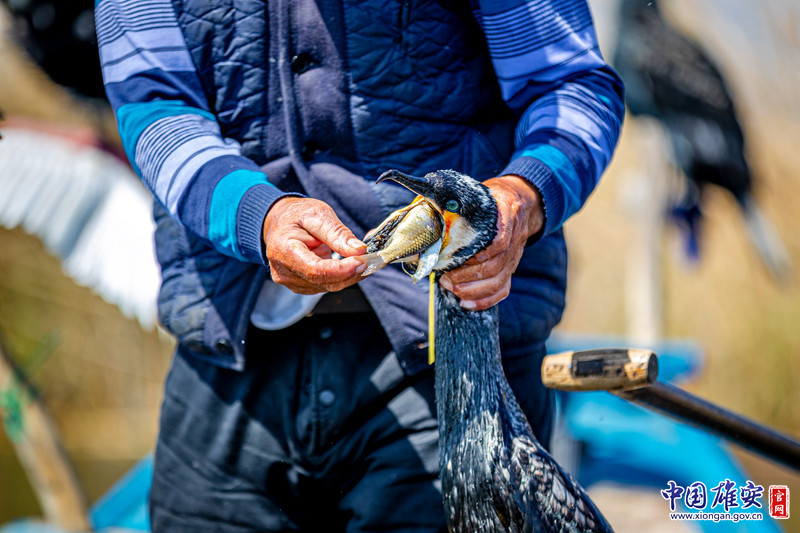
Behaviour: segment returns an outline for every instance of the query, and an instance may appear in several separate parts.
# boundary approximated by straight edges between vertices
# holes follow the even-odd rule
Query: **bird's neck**
[[[437,289],[436,340],[436,387],[438,416],[440,424],[440,438],[447,440],[448,435],[464,435],[458,426],[474,420],[476,415],[483,412],[496,413],[501,400],[503,379],[500,355],[498,326],[499,314],[496,306],[486,311],[469,311],[461,308],[457,298],[451,292]]]

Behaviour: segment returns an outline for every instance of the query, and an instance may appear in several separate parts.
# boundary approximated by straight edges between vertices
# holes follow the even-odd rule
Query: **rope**
[[[430,283],[429,287],[428,328],[428,362],[430,366],[435,362],[435,273],[432,271],[429,277]]]
[[[0,392],[0,410],[2,413],[3,424],[9,439],[15,442],[20,442],[24,436],[24,427],[25,425],[23,413],[27,400],[23,398],[23,390],[19,385],[16,379],[12,379],[12,382],[6,390]]]
[[[31,393],[26,389],[25,380],[40,369],[55,351],[60,342],[58,334],[51,331],[46,334],[34,348],[23,364],[23,368],[15,370],[12,366],[8,387],[4,390],[0,390],[0,411],[4,427],[9,439],[15,442],[21,441],[25,435],[25,408],[29,402]]]

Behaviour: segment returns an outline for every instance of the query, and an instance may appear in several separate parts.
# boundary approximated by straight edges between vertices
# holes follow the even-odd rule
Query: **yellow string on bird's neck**
[[[435,274],[432,272],[429,277],[430,282],[429,289],[429,305],[428,330],[429,328],[428,337],[428,361],[429,365],[433,364],[435,360]]]

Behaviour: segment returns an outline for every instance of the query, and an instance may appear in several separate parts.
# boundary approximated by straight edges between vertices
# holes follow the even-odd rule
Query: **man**
[[[164,278],[159,304],[160,319],[180,343],[166,383],[151,499],[151,518],[155,531],[445,531],[438,481],[432,370],[426,363],[426,292],[391,265],[362,280],[364,244],[357,239],[412,196],[394,184],[373,183],[381,172],[394,168],[414,174],[449,167],[486,181],[499,203],[498,235],[493,244],[467,264],[441,278],[442,286],[460,297],[464,308],[484,309],[500,302],[502,345],[508,377],[540,439],[548,442],[551,400],[538,375],[546,337],[562,315],[567,257],[560,227],[583,204],[611,158],[623,114],[621,82],[599,54],[588,8],[583,0],[476,0],[472,2],[387,0],[166,1],[100,0],[95,15],[107,94],[116,113],[123,143],[136,171],[156,197],[157,247]],[[345,258],[331,260],[331,249]]]

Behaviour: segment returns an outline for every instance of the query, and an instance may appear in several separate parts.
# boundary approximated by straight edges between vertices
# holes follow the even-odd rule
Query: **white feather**
[[[0,225],[10,229],[18,226],[42,239],[47,248],[62,259],[65,272],[81,284],[91,288],[108,301],[116,305],[128,316],[135,316],[144,327],[151,328],[155,325],[157,295],[160,284],[160,271],[156,260],[153,242],[152,198],[127,166],[112,156],[96,148],[79,145],[59,136],[18,128],[5,128],[0,146]]]

